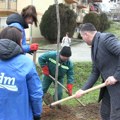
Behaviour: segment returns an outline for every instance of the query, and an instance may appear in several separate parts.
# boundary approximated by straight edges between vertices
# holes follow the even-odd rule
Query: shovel
[[[67,88],[62,85],[59,81],[56,82],[67,91],[67,94],[68,92]],[[83,106],[85,106],[81,101],[76,98],[74,99],[78,102]],[[54,81],[55,81],[55,78],[53,76],[49,75],[50,78]]]
[[[75,98],[76,95],[75,94],[71,96],[65,98],[52,103],[49,105],[50,107],[61,103],[68,100]],[[104,83],[101,84],[91,88],[84,91],[83,90],[83,95],[88,93],[94,90],[99,89],[106,86],[106,84]]]
[[[34,51],[33,54],[33,61],[36,65],[36,55],[37,51]]]
[[[46,105],[48,105],[52,103],[53,101],[54,103],[53,96],[48,92],[44,94],[43,100]]]

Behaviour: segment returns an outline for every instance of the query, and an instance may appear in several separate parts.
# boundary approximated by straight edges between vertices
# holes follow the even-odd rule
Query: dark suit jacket
[[[82,89],[84,90],[89,88],[92,87],[97,80],[100,75],[103,79],[103,83],[109,76],[114,76],[119,82],[120,80],[120,42],[113,34],[107,33],[103,33],[97,32],[92,42],[91,55],[93,64],[92,67],[92,71],[90,77],[89,76],[88,80]],[[118,82],[117,84],[110,86],[107,87],[109,94],[115,97],[120,99],[120,83]],[[103,96],[104,92],[104,90],[102,90],[100,96],[100,100]]]

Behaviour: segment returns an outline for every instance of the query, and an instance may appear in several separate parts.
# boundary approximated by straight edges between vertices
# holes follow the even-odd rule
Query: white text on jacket
[[[6,74],[2,72],[0,74],[0,88],[6,89],[12,91],[18,91],[18,89],[16,85],[15,84],[16,79],[13,77],[9,77],[4,75]]]

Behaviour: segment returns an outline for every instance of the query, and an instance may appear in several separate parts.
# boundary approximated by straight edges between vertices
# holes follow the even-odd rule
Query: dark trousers
[[[120,105],[119,107],[120,103],[119,105],[120,101],[120,100],[117,99],[117,97],[112,95],[110,98],[110,96],[107,89],[106,88],[101,104],[101,110],[100,108],[101,118],[103,120],[120,120]]]

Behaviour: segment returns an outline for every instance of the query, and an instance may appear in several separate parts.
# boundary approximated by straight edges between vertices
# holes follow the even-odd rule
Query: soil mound
[[[46,105],[44,106],[43,107],[42,119],[40,120],[100,120],[99,113],[99,104],[90,104],[86,106],[77,106],[75,107],[63,105],[62,104],[61,109],[56,108],[58,107],[54,108],[50,108],[47,106]]]

